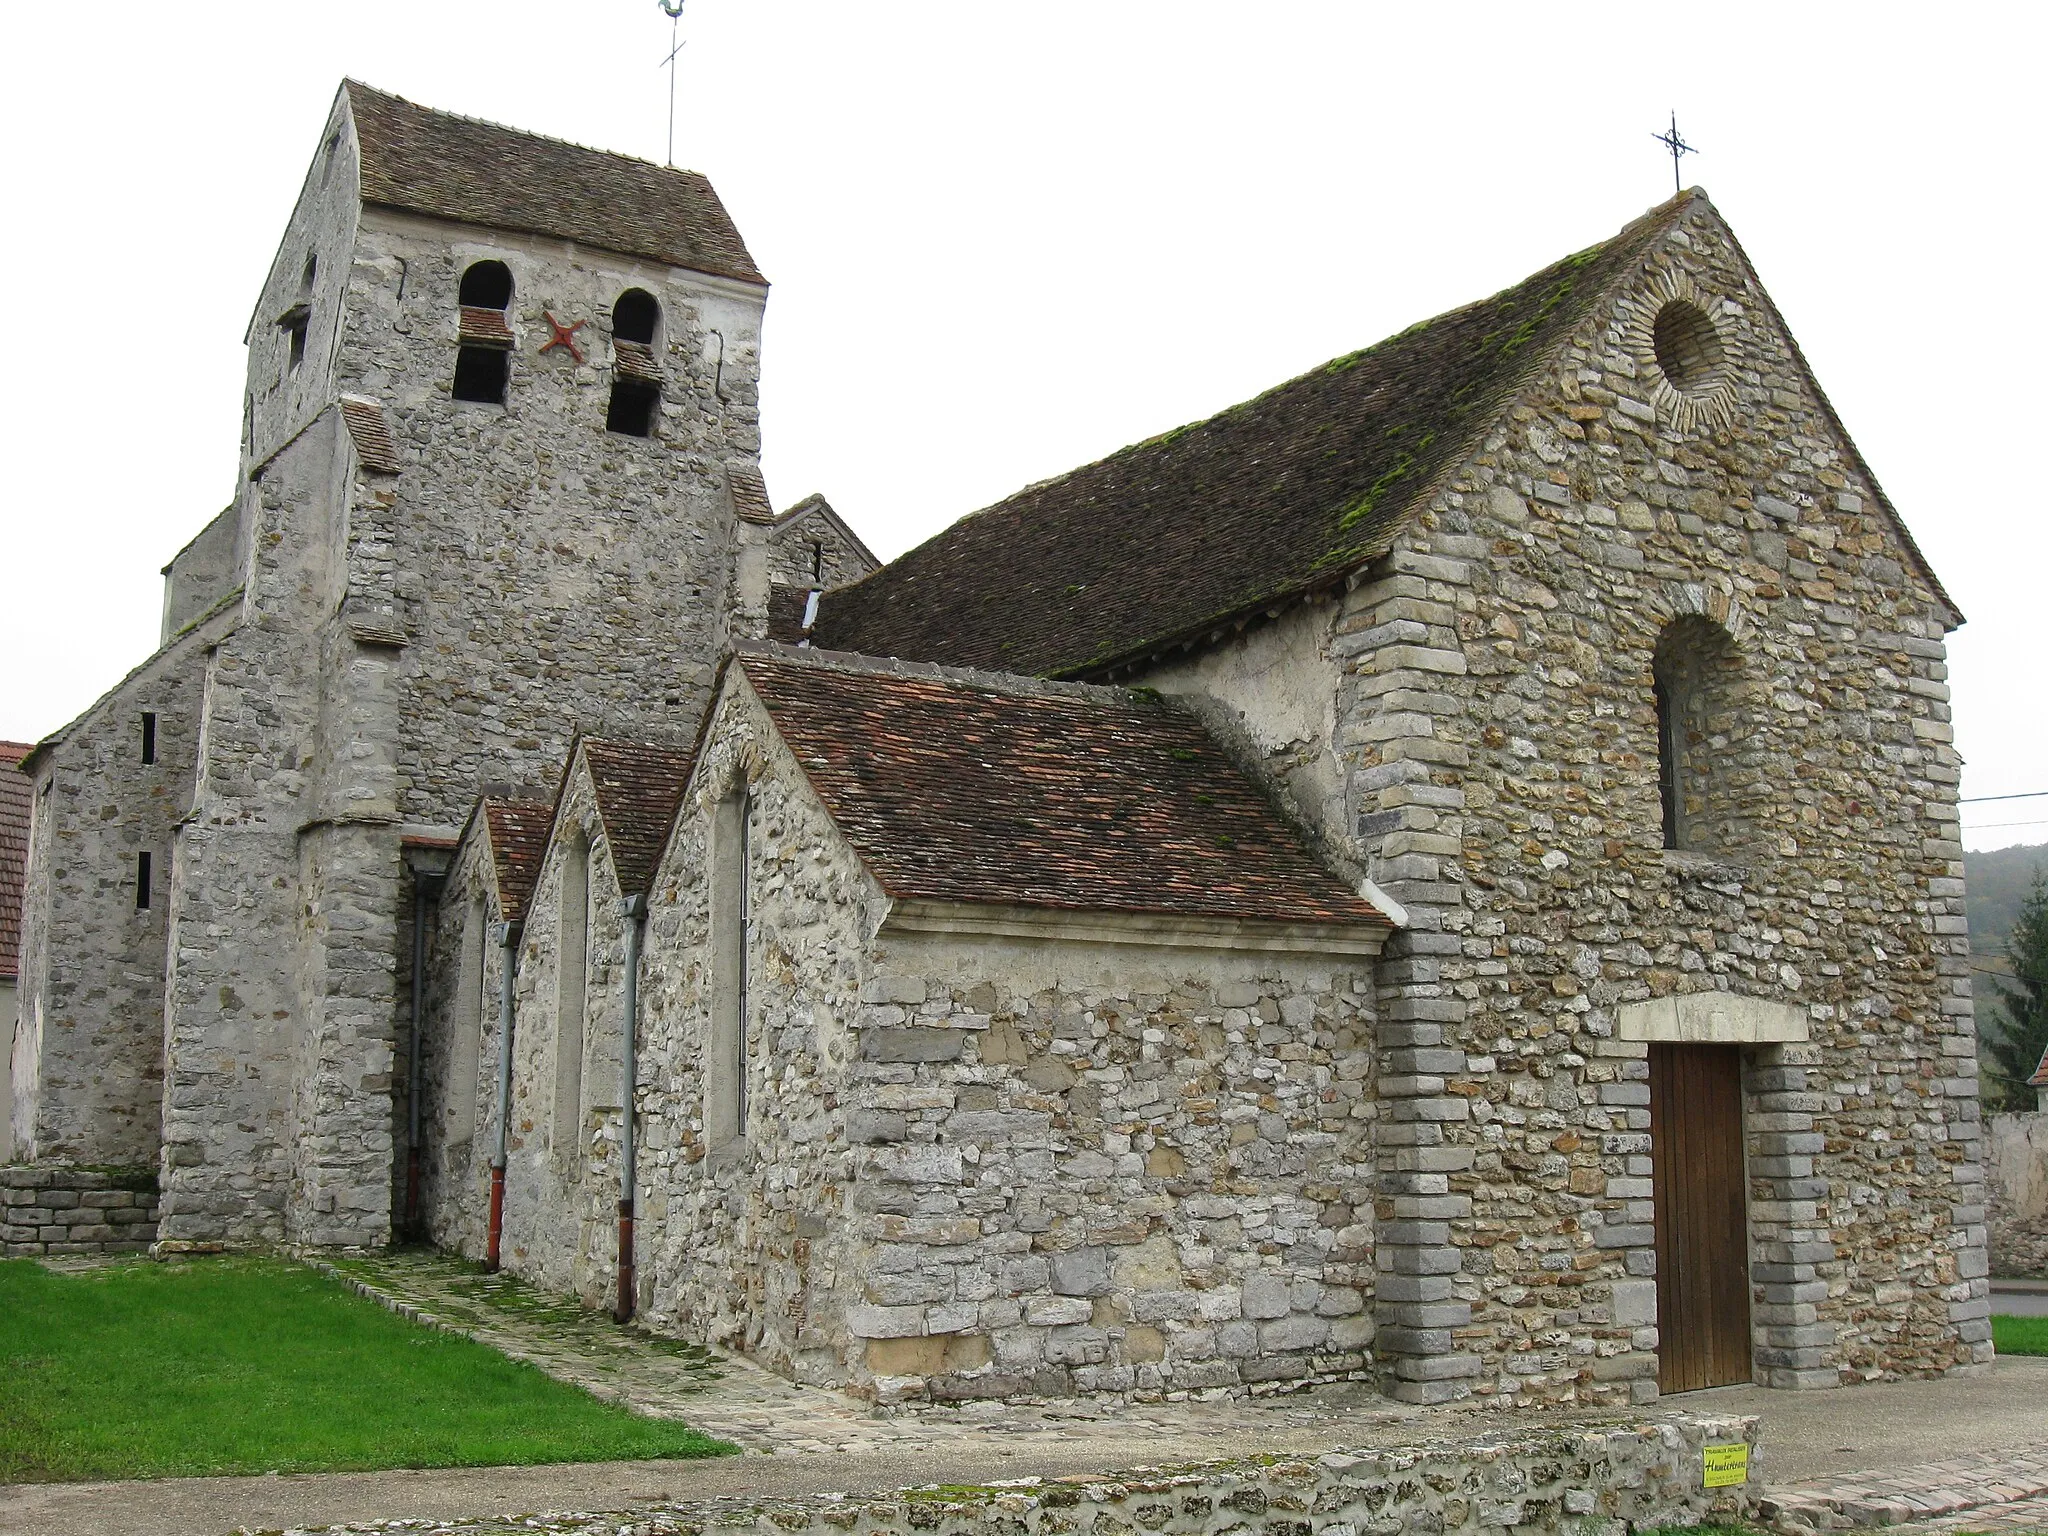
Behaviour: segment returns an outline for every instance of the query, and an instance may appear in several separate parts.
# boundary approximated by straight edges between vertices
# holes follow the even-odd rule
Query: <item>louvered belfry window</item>
[[[504,263],[488,259],[471,265],[463,274],[458,295],[458,354],[451,390],[455,399],[494,404],[505,404],[509,375],[509,359],[515,340],[506,315],[513,297],[513,277]]]
[[[657,343],[661,314],[658,302],[649,293],[637,288],[622,292],[613,307],[613,381],[606,422],[607,431],[638,437],[653,437],[659,409],[662,380]]]

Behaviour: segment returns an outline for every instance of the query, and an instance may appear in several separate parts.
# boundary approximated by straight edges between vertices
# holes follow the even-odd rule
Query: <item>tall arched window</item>
[[[1741,659],[1727,631],[1709,619],[1690,614],[1669,624],[1656,647],[1653,670],[1663,842],[1666,849],[1733,855],[1744,852],[1752,834],[1756,796],[1768,789],[1761,767],[1750,759],[1750,728]]]
[[[558,961],[551,1145],[558,1154],[567,1156],[579,1146],[582,1116],[581,1100],[588,979],[590,845],[579,829],[565,851],[559,893],[557,952]]]
[[[509,268],[494,259],[473,263],[462,275],[458,293],[459,319],[459,347],[451,394],[457,399],[485,403],[504,404],[509,373],[509,358],[514,339],[506,315],[513,296],[513,280]]]
[[[648,292],[635,288],[621,293],[613,306],[613,379],[606,424],[608,431],[641,437],[652,437],[661,393],[661,377],[657,339],[661,316],[659,304]]]

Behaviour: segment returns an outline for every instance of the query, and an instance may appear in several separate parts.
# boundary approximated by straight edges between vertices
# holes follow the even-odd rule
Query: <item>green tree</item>
[[[2007,940],[2006,953],[2012,968],[2012,986],[2001,977],[1996,983],[1996,1007],[1985,1020],[1983,1043],[1989,1059],[1985,1067],[1995,1097],[2009,1104],[2026,1104],[2028,1095],[2027,1081],[2035,1072],[2048,1045],[2048,879],[2037,873]]]

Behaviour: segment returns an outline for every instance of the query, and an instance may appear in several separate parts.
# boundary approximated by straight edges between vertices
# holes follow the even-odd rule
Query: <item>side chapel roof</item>
[[[1049,676],[1086,676],[1328,587],[1391,548],[1404,521],[1429,498],[1437,478],[1467,458],[1510,402],[1614,285],[1624,280],[1703,195],[1695,188],[1646,213],[1614,235],[1489,298],[1425,321],[1362,351],[1343,356],[1209,419],[1171,430],[971,514],[866,578],[825,596],[809,639],[823,648]],[[1893,513],[1910,556],[1944,602],[1946,595]]]
[[[538,881],[554,808],[549,802],[484,799],[481,804],[495,876],[501,920],[520,923],[525,918],[527,905]]]
[[[31,750],[32,744],[0,741],[0,979],[11,980],[18,976],[21,927],[24,900],[29,827],[33,795],[33,781],[18,769]]]
[[[891,897],[1020,906],[1390,927],[1388,918],[1318,863],[1269,801],[1188,712],[1149,691],[1034,683],[1026,679],[954,674],[755,643],[742,649],[737,663],[832,818]]]
[[[729,215],[705,176],[417,105],[351,79],[343,84],[360,144],[362,202],[444,219],[552,237],[754,284],[766,283]]]
[[[622,741],[585,738],[580,745],[591,774],[598,813],[603,826],[621,891],[629,895],[647,892],[690,773],[694,754],[680,749]]]

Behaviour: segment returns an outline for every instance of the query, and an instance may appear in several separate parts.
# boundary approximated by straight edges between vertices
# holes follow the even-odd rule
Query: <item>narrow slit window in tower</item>
[[[157,760],[157,715],[152,712],[144,712],[141,716],[141,762],[145,765],[154,765]]]
[[[136,855],[136,881],[135,910],[148,910],[152,903],[152,854],[146,850]]]

